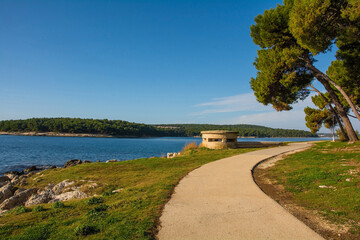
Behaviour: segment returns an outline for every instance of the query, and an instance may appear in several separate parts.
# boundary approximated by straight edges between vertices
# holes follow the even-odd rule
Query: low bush
[[[44,206],[37,205],[39,206],[35,206],[32,211],[35,212],[40,212],[46,210],[42,207]]]
[[[183,151],[192,150],[193,149],[197,149],[198,147],[196,142],[192,142],[190,143],[186,143],[183,149],[181,150]]]
[[[106,215],[105,211],[109,208],[109,206],[105,204],[101,204],[101,205],[94,207],[94,209],[93,209],[87,213],[87,214],[90,220],[91,219],[96,218],[101,216],[102,217]]]
[[[52,208],[56,209],[60,208],[64,208],[65,206],[63,202],[59,201],[57,202],[55,202],[52,206]]]
[[[14,210],[15,213],[18,214],[29,212],[32,210],[24,206],[18,206],[20,207],[16,207]]]
[[[75,228],[75,234],[78,236],[85,236],[98,233],[100,231],[99,229],[96,225],[90,224],[82,224]]]
[[[87,205],[93,205],[97,204],[102,203],[104,202],[103,198],[99,197],[100,198],[93,197],[89,199],[88,199],[87,203],[89,204]]]

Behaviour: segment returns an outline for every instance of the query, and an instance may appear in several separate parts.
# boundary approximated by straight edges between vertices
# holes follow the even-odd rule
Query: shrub
[[[105,211],[109,208],[109,206],[105,204],[100,204],[102,205],[97,206],[92,210],[88,212],[88,217],[91,218],[89,219],[94,218],[106,215]]]
[[[104,202],[103,198],[99,197],[100,198],[93,197],[89,199],[88,199],[87,203],[89,204],[87,205],[93,205],[97,204],[102,203]]]
[[[183,149],[182,150],[183,152],[189,150],[197,149],[198,147],[196,142],[192,142],[190,143],[186,143]]]
[[[56,209],[60,208],[64,208],[65,206],[63,202],[57,201],[59,202],[55,202],[52,206],[52,208]]]
[[[105,204],[102,204],[94,208],[95,211],[106,211],[109,207],[109,206]]]
[[[110,196],[115,194],[116,193],[112,191],[114,190],[109,190],[104,192],[103,191],[102,196],[107,197],[105,196]]]
[[[44,206],[37,205],[39,206],[35,206],[32,211],[35,212],[40,212],[46,210],[42,207]]]
[[[98,233],[99,232],[99,228],[97,226],[90,224],[82,224],[75,228],[75,233],[77,236],[82,235],[80,236],[85,236]]]
[[[29,212],[32,211],[30,209],[24,206],[20,206],[18,207],[17,207],[13,210],[18,214]]]

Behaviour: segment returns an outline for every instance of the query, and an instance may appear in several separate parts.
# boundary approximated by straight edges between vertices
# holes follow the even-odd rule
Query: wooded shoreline
[[[135,136],[127,136],[99,134],[79,133],[65,133],[47,132],[0,132],[0,135],[5,135],[24,136],[40,136],[59,137],[85,137],[104,138],[147,138],[152,136],[145,136],[141,137]]]
[[[113,135],[99,134],[79,133],[66,133],[46,132],[0,132],[0,135],[4,135],[23,136],[38,136],[59,137],[82,137],[103,138],[149,138],[160,137],[158,136],[129,136]],[[315,138],[313,137],[260,137],[262,138]],[[246,139],[259,138],[259,137],[253,136],[243,137],[245,136],[240,136],[237,138]],[[202,136],[191,136],[194,137],[199,138]],[[178,136],[166,136],[169,137],[180,137]],[[317,137],[319,136],[314,136]]]

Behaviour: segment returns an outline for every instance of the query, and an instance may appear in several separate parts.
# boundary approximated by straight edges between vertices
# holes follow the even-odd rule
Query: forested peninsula
[[[34,118],[23,120],[8,120],[0,121],[0,132],[17,134],[33,132],[36,133],[46,133],[70,134],[73,136],[84,134],[83,136],[134,137],[184,137],[199,136],[201,131],[210,130],[229,130],[239,132],[239,137],[317,137],[317,135],[304,130],[280,129],[275,129],[262,126],[242,124],[234,125],[193,124],[171,124],[151,125],[138,123],[134,123],[120,120],[96,119],[66,118]]]

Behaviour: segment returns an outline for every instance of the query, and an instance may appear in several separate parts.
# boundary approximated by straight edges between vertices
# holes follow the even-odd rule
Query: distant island
[[[0,134],[29,135],[62,136],[97,137],[186,137],[199,136],[201,131],[212,130],[229,130],[239,132],[239,137],[318,137],[317,135],[307,131],[290,129],[277,129],[261,126],[244,124],[228,125],[202,124],[167,124],[153,125],[129,122],[120,120],[96,119],[66,118],[33,118],[24,120],[8,120],[0,121]]]

